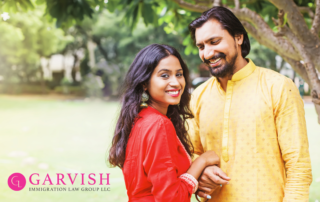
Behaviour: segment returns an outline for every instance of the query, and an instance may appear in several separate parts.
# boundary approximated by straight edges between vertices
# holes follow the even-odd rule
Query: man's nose
[[[204,51],[204,59],[208,60],[212,58],[214,56],[214,52],[215,52],[213,48],[207,47],[206,47]]]

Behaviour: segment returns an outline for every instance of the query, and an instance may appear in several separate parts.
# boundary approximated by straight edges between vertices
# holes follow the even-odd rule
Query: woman
[[[193,147],[188,137],[185,122],[187,118],[192,118],[193,116],[189,108],[190,95],[188,91],[188,68],[177,51],[172,47],[165,45],[152,44],[144,48],[138,53],[127,74],[125,81],[125,91],[123,96],[121,112],[116,127],[109,155],[109,162],[115,166],[119,166],[122,170],[124,175],[129,201],[149,202],[153,201],[166,202],[190,202],[191,195],[196,191],[198,183],[197,180],[205,167],[219,163],[219,158],[213,151],[209,151],[203,154],[192,163],[190,156],[192,155]]]

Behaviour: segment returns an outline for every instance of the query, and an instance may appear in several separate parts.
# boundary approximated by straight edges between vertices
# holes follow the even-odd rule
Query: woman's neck
[[[168,106],[164,106],[157,103],[153,103],[155,102],[151,103],[150,102],[149,106],[155,109],[161,113],[162,114],[166,116],[168,108]]]

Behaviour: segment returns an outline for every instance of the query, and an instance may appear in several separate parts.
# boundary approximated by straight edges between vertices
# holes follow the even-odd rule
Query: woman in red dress
[[[138,53],[129,70],[126,76],[125,83],[125,90],[123,95],[121,112],[116,127],[108,159],[111,164],[122,169],[125,180],[129,202],[190,202],[191,195],[197,190],[198,182],[197,180],[205,167],[210,165],[219,164],[219,158],[213,151],[209,151],[203,154],[192,163],[190,156],[192,155],[193,148],[191,143],[187,134],[186,123],[186,118],[194,118],[189,108],[190,94],[188,90],[189,85],[188,78],[189,75],[187,66],[183,61],[179,53],[172,47],[165,45],[152,44],[143,49]]]

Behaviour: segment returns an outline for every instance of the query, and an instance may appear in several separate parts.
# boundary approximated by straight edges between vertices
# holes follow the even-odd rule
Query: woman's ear
[[[147,91],[147,85],[146,84],[142,84],[144,92],[145,91]]]

